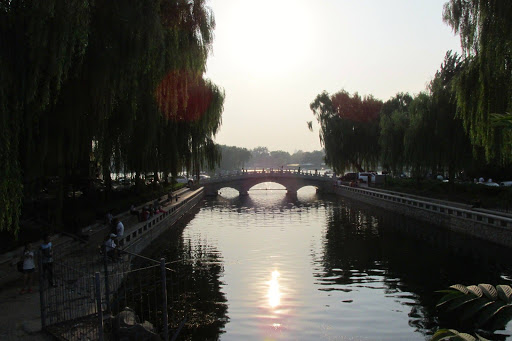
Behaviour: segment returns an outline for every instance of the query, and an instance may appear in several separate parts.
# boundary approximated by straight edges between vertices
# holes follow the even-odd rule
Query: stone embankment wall
[[[485,240],[507,247],[512,247],[512,219],[510,218],[469,208],[463,208],[458,205],[451,205],[445,202],[431,201],[427,198],[409,197],[405,194],[391,194],[364,188],[360,188],[344,186],[336,187],[335,194],[345,197],[380,207],[398,214],[428,222],[433,224],[453,231]]]
[[[166,212],[154,216],[144,222],[142,222],[130,227],[126,230],[123,238],[119,240],[119,244],[122,248],[124,250],[137,254],[141,253],[150,243],[161,235],[165,231],[202,200],[204,196],[204,192],[203,187],[194,191],[179,203],[168,208],[163,208]]]

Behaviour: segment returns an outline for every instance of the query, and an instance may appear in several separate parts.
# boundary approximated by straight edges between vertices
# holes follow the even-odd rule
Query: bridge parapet
[[[226,175],[213,177],[206,179],[201,179],[201,184],[206,184],[210,183],[223,182],[240,179],[259,178],[277,177],[286,178],[295,177],[293,178],[312,179],[317,179],[320,181],[332,181],[335,179],[331,176],[316,174],[309,174],[287,171],[275,171],[273,172],[242,172],[235,174]]]
[[[335,180],[332,176],[328,176],[317,174],[309,174],[287,171],[273,171],[269,172],[241,172],[237,174],[215,177],[201,180],[200,186],[204,186],[206,195],[216,195],[219,189],[225,187],[230,187],[239,191],[240,195],[247,195],[248,190],[255,185],[265,182],[274,182],[283,185],[287,190],[289,195],[296,195],[299,188],[306,186],[312,186],[316,187],[318,191],[325,191],[332,192]]]

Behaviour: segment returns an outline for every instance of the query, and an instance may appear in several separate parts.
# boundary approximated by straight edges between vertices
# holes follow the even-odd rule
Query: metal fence
[[[168,288],[170,293],[169,302],[173,302],[174,288],[172,281],[172,270],[163,258],[159,261],[131,253],[119,251],[117,255],[108,256],[106,252],[95,251],[87,253],[78,250],[65,254],[56,256],[52,266],[43,264],[39,256],[40,278],[41,319],[43,328],[51,334],[61,340],[114,340],[121,337],[120,333],[129,332],[130,325],[123,327],[123,321],[117,315],[127,307],[131,308],[137,315],[140,322],[147,321],[153,325],[153,331],[164,340],[169,340],[169,334],[176,336],[180,328],[175,328],[169,333],[168,300]]]

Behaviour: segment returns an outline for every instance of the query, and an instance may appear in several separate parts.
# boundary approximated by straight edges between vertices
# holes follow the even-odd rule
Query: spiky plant
[[[508,285],[498,285],[495,287],[489,284],[482,284],[467,286],[457,284],[449,287],[449,289],[438,291],[445,294],[438,302],[437,307],[441,309],[445,312],[454,312],[461,322],[470,323],[473,328],[480,328],[485,325],[487,330],[492,331],[503,328],[512,318],[512,288]],[[468,334],[462,333],[452,329],[440,329],[434,336],[432,340],[486,340],[477,334],[476,338]]]
[[[452,329],[440,329],[432,337],[431,341],[490,341],[484,338],[477,334],[476,333],[476,337],[466,333],[461,333],[456,330]]]

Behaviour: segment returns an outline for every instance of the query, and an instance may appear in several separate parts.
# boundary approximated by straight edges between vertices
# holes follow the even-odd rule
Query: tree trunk
[[[65,180],[65,173],[64,158],[63,153],[64,153],[62,145],[58,145],[58,151],[59,155],[57,159],[58,165],[58,171],[59,179],[57,187],[56,200],[56,204],[54,213],[55,217],[54,221],[54,225],[49,228],[56,230],[61,230],[64,224],[63,225],[64,198],[65,188],[64,184]],[[62,142],[61,140],[58,141]]]
[[[107,202],[110,197],[111,192],[112,184],[110,173],[110,155],[106,155],[105,151],[103,154],[102,161],[102,168],[103,180],[105,184],[105,199]]]
[[[153,183],[153,187],[156,188],[157,186],[157,184],[159,180],[158,174],[158,170],[155,168],[154,172]]]
[[[135,187],[137,194],[138,192],[139,194],[142,183],[140,176],[140,171],[137,170],[135,174]]]
[[[361,163],[355,162],[356,161],[351,161],[351,164],[356,168],[358,172],[364,172],[364,168],[363,170]]]
[[[455,172],[454,168],[452,164],[449,164],[448,169],[449,187],[451,191],[453,191],[455,187],[454,178],[455,180]]]

